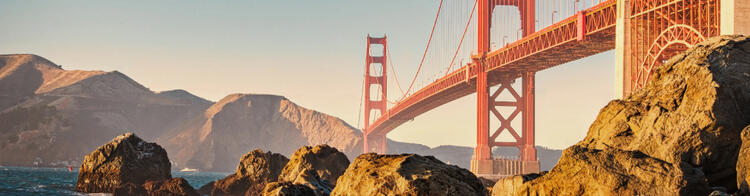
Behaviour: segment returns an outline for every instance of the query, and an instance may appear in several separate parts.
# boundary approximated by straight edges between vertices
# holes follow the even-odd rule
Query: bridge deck
[[[502,48],[487,54],[484,66],[488,73],[488,82],[490,86],[495,86],[503,79],[514,79],[520,77],[521,73],[528,71],[536,72],[613,49],[615,44],[616,0],[610,0],[586,10],[580,15],[576,15],[563,20]],[[474,63],[453,72],[414,93],[398,103],[381,116],[367,128],[366,134],[384,135],[409,120],[439,106],[476,92],[476,66],[481,66]],[[584,28],[583,39],[579,39],[579,28]]]

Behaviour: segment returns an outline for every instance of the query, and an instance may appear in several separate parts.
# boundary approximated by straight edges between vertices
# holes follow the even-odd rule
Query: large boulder
[[[750,125],[743,130],[741,135],[742,143],[736,167],[737,175],[737,184],[740,194],[746,194],[746,195],[750,194],[750,133]]]
[[[750,89],[750,44],[747,37],[737,36],[723,36],[710,39],[674,57],[655,69],[649,83],[642,89],[634,92],[623,100],[614,100],[602,109],[583,140],[565,151],[558,165],[546,175],[526,184],[522,193],[546,195],[565,194],[683,194],[708,195],[712,187],[727,187],[733,193],[737,187],[736,164],[741,143],[740,132],[750,121]]]
[[[468,170],[444,163],[431,156],[422,156],[414,154],[388,155],[379,155],[371,153],[359,155],[347,169],[345,173],[339,178],[331,195],[447,195],[486,195],[487,191],[481,181]]]
[[[337,180],[346,170],[350,163],[345,154],[332,147],[324,144],[313,147],[309,146],[305,146],[297,150],[293,155],[282,171],[279,177],[279,181],[291,182],[295,184],[299,184],[306,185],[321,195],[326,195],[330,193]]]
[[[242,157],[235,173],[228,176],[223,179],[208,183],[199,189],[201,194],[220,195],[242,195],[246,193],[253,195],[261,193],[267,183],[276,181],[281,173],[282,169],[289,159],[279,153],[263,152],[260,148],[246,154]]]
[[[160,146],[154,143],[149,143],[144,141],[132,133],[126,133],[115,138],[110,142],[98,148],[89,154],[86,155],[80,168],[76,187],[76,191],[89,193],[102,192],[112,193],[118,186],[130,183],[140,185],[149,180],[163,180],[170,179],[171,175],[170,171],[171,167],[166,151]]]
[[[554,169],[545,175],[530,181],[515,189],[502,190],[497,184],[493,190],[493,195],[513,195],[517,194],[526,195],[648,195],[683,195],[691,193],[699,193],[706,196],[711,190],[707,183],[703,172],[689,164],[684,162],[680,165],[676,165],[650,157],[638,151],[624,151],[612,148],[601,150],[574,146],[565,150],[562,158]]]

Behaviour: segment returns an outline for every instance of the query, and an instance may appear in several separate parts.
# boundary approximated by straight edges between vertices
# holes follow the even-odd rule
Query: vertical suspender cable
[[[430,46],[434,32],[435,32],[435,27],[437,24],[438,19],[442,8],[443,0],[441,0],[438,9],[433,25],[430,35],[428,39],[428,42],[417,70],[413,79],[411,83],[405,92],[409,93],[414,84],[415,81],[420,72],[426,56]],[[406,97],[402,97],[399,101],[402,99]]]
[[[457,48],[451,60],[449,67],[446,71],[445,75],[449,75],[447,74],[450,73],[450,70],[453,66],[453,64],[461,48],[463,41],[468,30],[468,28],[471,23],[472,17],[473,19],[473,14],[477,5],[478,0],[475,0],[474,7],[473,7],[470,15],[466,25]]]

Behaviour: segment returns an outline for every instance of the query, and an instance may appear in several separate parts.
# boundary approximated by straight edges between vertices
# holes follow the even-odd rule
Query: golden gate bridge
[[[647,83],[653,69],[672,56],[708,38],[722,34],[750,33],[750,22],[735,15],[744,9],[750,0],[481,0],[447,1],[439,0],[432,27],[414,76],[403,89],[395,73],[393,78],[401,96],[394,100],[388,99],[388,75],[395,72],[386,37],[367,37],[363,98],[364,107],[363,152],[385,153],[387,146],[386,134],[402,124],[430,110],[470,94],[477,93],[476,144],[470,170],[478,175],[513,175],[540,172],[535,146],[534,113],[535,72],[615,49],[616,87],[623,97]],[[493,158],[490,150],[494,147],[515,147],[521,152],[517,159]],[[418,77],[424,77],[428,68],[437,71],[430,83],[423,86],[414,86]],[[513,136],[507,141],[498,137],[503,131]],[[497,129],[490,130],[491,115],[498,124]],[[514,126],[512,121],[521,118],[520,126]],[[520,88],[512,85],[517,79],[521,81]]]

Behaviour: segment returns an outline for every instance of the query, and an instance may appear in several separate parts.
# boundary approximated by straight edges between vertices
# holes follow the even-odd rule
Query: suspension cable
[[[395,72],[394,66],[392,62],[392,57],[391,59],[390,51],[388,47],[386,47],[386,54],[389,62],[388,62],[390,66],[392,74],[394,78],[398,88],[401,92],[403,97],[404,96],[405,96],[406,93],[405,93],[400,85],[400,83],[398,79],[398,77]]]
[[[442,8],[443,0],[441,0],[438,9],[432,28],[431,32],[429,36],[427,44],[416,73],[409,86],[406,91],[406,93],[409,93],[415,82],[420,72],[427,54],[428,50],[430,46],[437,22]],[[399,99],[399,101],[404,99],[407,96],[403,96],[403,97]]]

